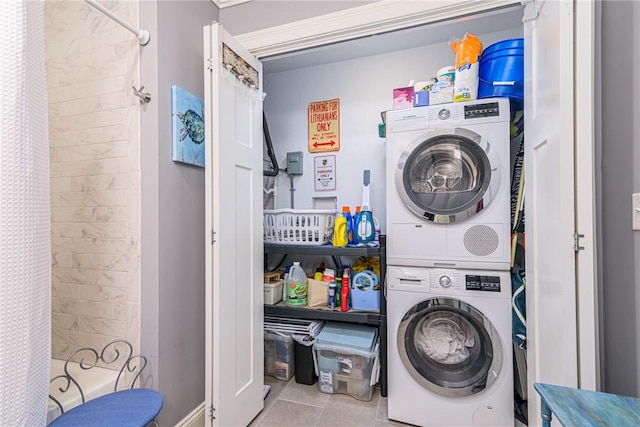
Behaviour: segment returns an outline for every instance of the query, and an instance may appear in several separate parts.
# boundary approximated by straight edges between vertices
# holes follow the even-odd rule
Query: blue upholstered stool
[[[163,398],[161,394],[154,390],[142,388],[135,388],[110,393],[86,402],[64,413],[48,425],[52,427],[111,427],[115,426],[122,427],[143,427],[153,421],[159,413],[163,405]]]

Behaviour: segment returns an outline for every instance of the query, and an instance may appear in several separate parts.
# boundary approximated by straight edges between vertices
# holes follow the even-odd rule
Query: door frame
[[[461,17],[473,14],[520,4],[519,0],[464,0],[458,1],[443,0],[433,1],[377,2],[343,10],[235,36],[238,41],[254,55],[259,58],[358,38]]]

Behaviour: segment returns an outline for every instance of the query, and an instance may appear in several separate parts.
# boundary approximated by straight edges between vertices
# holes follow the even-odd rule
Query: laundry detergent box
[[[318,336],[313,347],[317,373],[319,380],[319,390],[324,393],[333,394],[341,393],[348,394],[359,400],[370,400],[372,395],[372,387],[377,382],[379,374],[378,347],[378,338],[377,329],[367,326],[328,322]]]
[[[282,380],[289,380],[295,372],[294,347],[294,339],[289,335],[283,335],[266,331],[264,333],[264,371],[265,375],[269,375]]]

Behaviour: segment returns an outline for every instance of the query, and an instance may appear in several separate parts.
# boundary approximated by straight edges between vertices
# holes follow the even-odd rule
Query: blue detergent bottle
[[[363,205],[362,209],[356,229],[357,238],[359,242],[365,243],[372,242],[375,237],[375,228],[372,213],[370,209],[367,205]]]
[[[350,212],[350,210],[349,206],[343,206],[342,209],[343,216],[346,218],[347,222],[347,230],[348,244],[353,244],[354,242],[354,224],[352,216]]]
[[[355,213],[353,217],[353,233],[354,239],[353,243],[355,244],[359,243],[359,241],[357,233],[357,227],[360,219],[361,211],[361,206],[357,205],[359,206],[356,206]]]

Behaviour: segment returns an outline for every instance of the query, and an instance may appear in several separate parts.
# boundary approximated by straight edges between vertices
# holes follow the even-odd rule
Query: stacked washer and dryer
[[[510,426],[514,424],[510,257],[510,111],[508,98],[492,98],[468,102],[448,104],[387,112],[387,140],[387,299],[388,345],[388,414],[391,419],[422,426]]]

